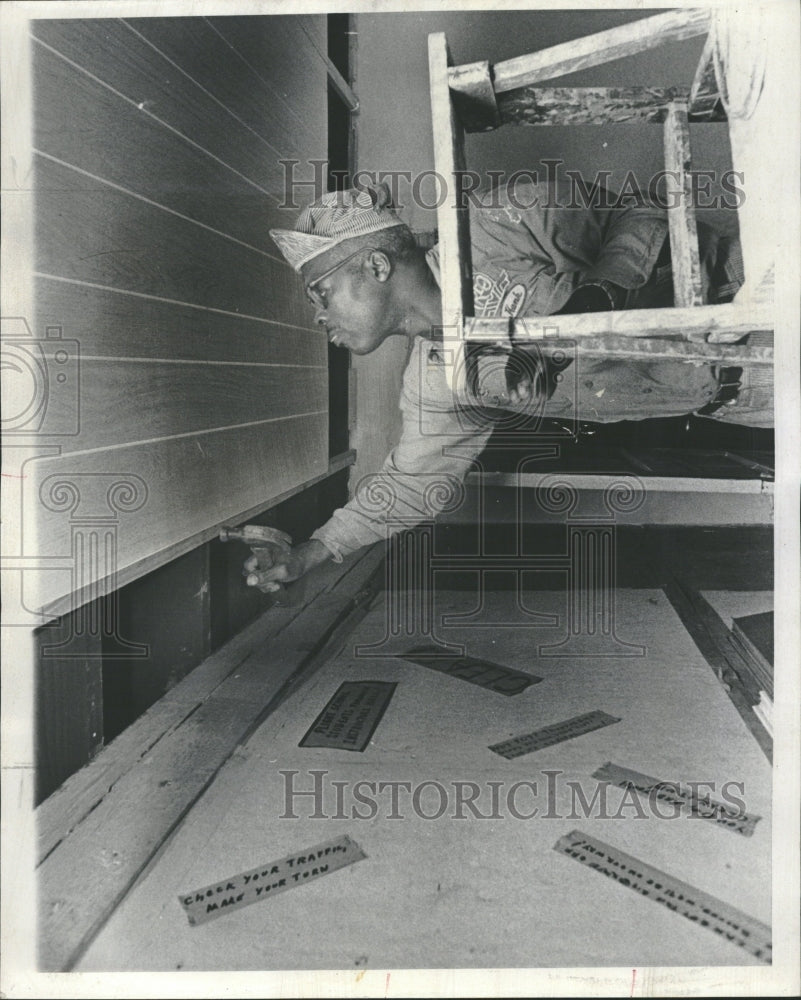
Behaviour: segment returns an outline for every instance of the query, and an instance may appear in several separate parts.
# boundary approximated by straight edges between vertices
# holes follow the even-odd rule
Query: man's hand
[[[533,386],[530,378],[523,377],[520,381],[515,384],[508,384],[507,392],[510,403],[520,406],[525,406],[532,400]]]
[[[257,556],[253,555],[243,564],[247,575],[246,582],[248,586],[254,586],[267,593],[280,591],[284,584],[293,582],[315,567],[332,557],[329,549],[315,538],[292,548],[286,557],[281,556],[268,568],[260,567]]]

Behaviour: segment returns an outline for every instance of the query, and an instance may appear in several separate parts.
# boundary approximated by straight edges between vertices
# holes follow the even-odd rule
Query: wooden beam
[[[356,16],[351,13],[348,17],[348,75],[350,80],[351,88],[356,92],[358,85],[357,73],[359,64],[358,59],[358,32],[356,28]],[[348,141],[348,166],[349,178],[352,178],[358,166],[358,125],[359,108],[351,110]]]
[[[710,12],[703,8],[671,11],[639,20],[623,26],[586,36],[527,55],[495,64],[493,68],[495,93],[501,93],[606,63],[674,41],[690,38],[705,33],[709,28]]]
[[[669,229],[675,306],[681,308],[700,306],[703,300],[698,237],[692,189],[690,141],[686,101],[670,103],[664,127],[664,140]]]
[[[749,674],[747,665],[735,646],[731,632],[712,606],[699,593],[672,575],[664,591],[681,621],[714,672],[727,691],[732,702],[767,758],[771,762],[773,741],[753,711],[753,699],[748,694],[741,680]]]
[[[523,318],[516,320],[468,317],[465,326],[465,339],[473,343],[508,344],[544,340],[547,344],[558,338],[572,339],[614,336],[635,338],[676,337],[683,340],[710,344],[737,340],[754,331],[773,331],[772,309],[764,305],[746,307],[733,304],[723,304],[680,309],[671,308],[629,310]],[[753,357],[767,360],[768,356],[756,352]]]
[[[326,63],[329,82],[348,109],[351,113],[359,111],[359,100],[348,83],[331,60],[326,57]]]
[[[611,88],[571,88],[523,87],[498,96],[497,106],[501,124],[530,125],[567,125],[590,124],[598,125],[627,122],[648,123],[663,123],[667,115],[667,107],[673,101],[688,98],[688,88],[673,87],[667,88],[643,87]]]
[[[672,102],[665,124],[664,143],[666,169],[672,176],[673,182],[668,193],[669,202],[668,211],[675,303],[678,308],[701,305],[701,283],[697,232],[690,180],[691,158],[686,107]]]
[[[459,190],[460,174],[465,170],[463,130],[455,115],[448,79],[449,54],[444,33],[429,34],[429,67],[435,171],[448,187],[437,209],[437,226],[439,234],[439,256],[445,367],[446,376],[452,388],[458,389],[459,373],[464,372],[463,353],[463,317],[473,312],[471,247],[467,204],[460,204]]]
[[[624,360],[659,361],[663,360],[680,361],[690,364],[712,364],[716,362],[739,367],[755,365],[772,366],[774,362],[774,352],[772,347],[750,347],[746,345],[689,343],[677,340],[640,338],[609,335],[604,337],[587,337],[574,340],[561,337],[550,337],[535,340],[491,341],[493,346],[507,349],[514,345],[524,349],[528,345],[550,353],[561,351],[570,356],[589,358],[614,358]],[[473,343],[469,330],[465,338]]]
[[[489,131],[496,128],[501,124],[493,85],[490,64],[486,61],[459,66],[449,72],[449,85],[460,123],[467,132]]]

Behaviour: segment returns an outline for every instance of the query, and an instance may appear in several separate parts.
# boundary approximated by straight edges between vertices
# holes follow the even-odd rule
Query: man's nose
[[[327,326],[327,317],[324,308],[317,306],[315,309],[314,318],[314,322],[319,325]]]

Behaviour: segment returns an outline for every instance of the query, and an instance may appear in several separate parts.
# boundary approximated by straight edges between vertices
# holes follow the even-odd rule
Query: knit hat
[[[270,235],[296,273],[321,255],[326,254],[326,265],[331,266],[358,248],[359,239],[366,247],[370,244],[370,235],[383,230],[405,225],[395,212],[388,186],[382,183],[376,186],[328,193],[305,208],[299,215],[294,230],[272,229]]]

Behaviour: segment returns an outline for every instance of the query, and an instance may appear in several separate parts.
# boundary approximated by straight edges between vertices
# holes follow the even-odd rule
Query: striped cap
[[[327,193],[304,209],[299,215],[294,230],[272,229],[270,235],[294,270],[298,272],[312,260],[346,242],[404,224],[395,212],[388,185],[380,184],[375,186]]]

